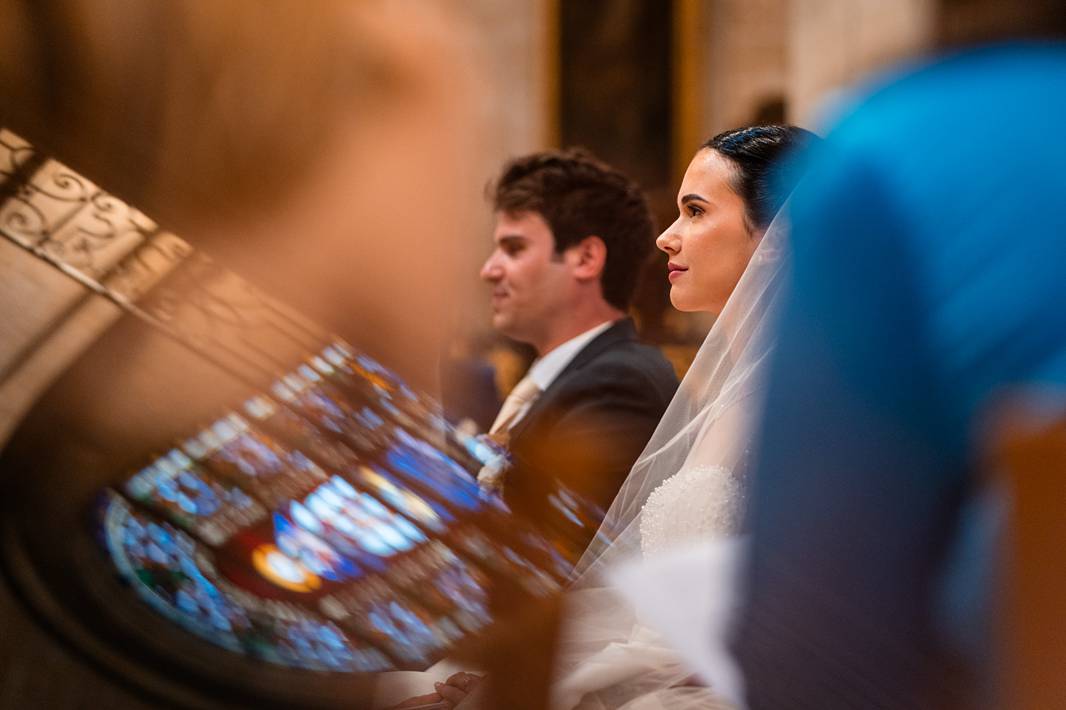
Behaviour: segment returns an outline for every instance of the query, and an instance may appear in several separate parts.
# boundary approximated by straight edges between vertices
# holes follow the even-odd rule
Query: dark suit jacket
[[[534,403],[527,414],[513,427],[508,444],[513,463],[506,476],[505,501],[566,538],[574,554],[582,552],[661,418],[678,385],[674,370],[658,349],[639,342],[632,320],[626,318],[611,326],[582,349]]]

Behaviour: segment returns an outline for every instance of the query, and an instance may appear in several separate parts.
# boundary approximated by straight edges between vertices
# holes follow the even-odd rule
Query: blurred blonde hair
[[[304,173],[342,119],[369,110],[405,85],[401,67],[387,62],[380,37],[366,21],[376,2],[345,3],[334,0],[267,2],[236,0],[145,2],[117,0],[7,0],[0,7],[0,94],[4,97],[0,120],[128,201],[171,221],[240,212],[276,198]]]
[[[477,164],[479,121],[476,70],[465,54],[463,15],[459,4],[413,0],[166,0],[0,0],[0,121],[33,144],[218,259],[269,292],[429,386],[454,295],[462,282],[459,242],[469,234],[480,204],[467,187],[481,167]]]

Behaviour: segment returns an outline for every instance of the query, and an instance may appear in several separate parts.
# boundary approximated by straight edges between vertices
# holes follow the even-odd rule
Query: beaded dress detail
[[[731,470],[721,466],[695,466],[684,468],[658,486],[649,496],[642,510],[640,523],[641,549],[645,557],[657,554],[689,541],[730,536],[738,533],[743,517],[743,489],[741,483]]]

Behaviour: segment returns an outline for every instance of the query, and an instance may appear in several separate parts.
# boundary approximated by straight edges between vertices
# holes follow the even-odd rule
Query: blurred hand
[[[479,684],[483,677],[475,674],[464,672],[458,672],[449,677],[444,683],[436,682],[434,686],[437,692],[413,697],[389,708],[386,710],[401,710],[439,703],[444,703],[448,708],[453,708],[463,701],[467,696]]]
[[[431,693],[410,698],[398,704],[386,709],[387,710],[403,710],[407,708],[415,708],[436,703],[447,702],[437,693]]]
[[[447,679],[444,684],[434,684],[439,694],[454,705],[458,705],[470,693],[474,690],[484,677],[465,672],[458,672]]]

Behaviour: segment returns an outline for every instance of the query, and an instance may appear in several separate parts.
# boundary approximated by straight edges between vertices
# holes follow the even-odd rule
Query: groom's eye
[[[513,239],[500,240],[500,248],[507,256],[515,256],[524,250],[525,244],[521,240]]]

